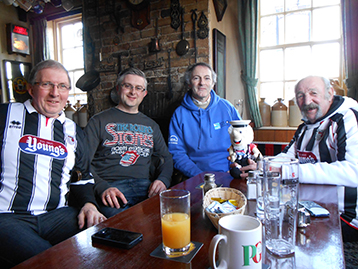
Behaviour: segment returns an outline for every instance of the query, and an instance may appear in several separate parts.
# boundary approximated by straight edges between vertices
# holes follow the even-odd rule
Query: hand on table
[[[102,202],[105,206],[109,206],[110,207],[119,209],[121,206],[118,200],[118,198],[121,200],[124,205],[127,204],[127,201],[125,197],[122,192],[120,192],[117,188],[113,187],[110,187],[103,192],[101,196]]]
[[[150,186],[148,196],[149,198],[156,195],[157,194],[158,194],[162,191],[167,189],[165,185],[162,181],[158,180],[155,180]]]
[[[82,229],[84,226],[87,221],[87,228],[88,228],[101,222],[107,219],[104,215],[99,212],[94,204],[90,203],[86,203],[82,208],[78,216],[78,224],[80,229]]]
[[[242,179],[246,179],[248,177],[248,173],[249,171],[253,171],[257,169],[257,164],[252,159],[248,159],[248,161],[249,165],[245,166],[239,168],[242,173],[241,172],[240,176]],[[240,166],[235,162],[230,164],[230,167],[233,168],[237,166]],[[228,160],[230,160],[230,156],[229,155]]]

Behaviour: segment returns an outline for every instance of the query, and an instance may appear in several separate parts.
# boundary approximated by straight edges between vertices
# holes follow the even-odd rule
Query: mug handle
[[[210,244],[209,251],[209,259],[211,267],[211,268],[216,269],[225,269],[227,268],[227,264],[225,260],[221,260],[219,264],[219,267],[216,267],[216,265],[215,256],[217,247],[220,241],[223,240],[226,244],[227,242],[227,237],[226,235],[218,234],[214,236]]]

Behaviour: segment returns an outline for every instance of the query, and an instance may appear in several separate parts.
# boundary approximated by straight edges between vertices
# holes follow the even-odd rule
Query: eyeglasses
[[[132,85],[128,83],[122,83],[121,86],[123,88],[126,90],[128,90],[128,91],[133,89],[134,88],[137,92],[141,92],[145,91],[145,88],[144,87],[139,85],[135,86]]]
[[[36,82],[33,84],[38,85],[45,90],[49,90],[54,88],[56,86],[60,92],[63,92],[68,91],[72,88],[64,83],[55,84],[51,82]]]

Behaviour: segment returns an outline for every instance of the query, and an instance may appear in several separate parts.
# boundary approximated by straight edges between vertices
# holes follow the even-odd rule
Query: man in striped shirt
[[[7,267],[11,267],[45,250],[84,229],[105,220],[104,216],[97,210],[97,206],[93,191],[93,183],[89,173],[89,161],[87,157],[82,130],[72,121],[66,118],[63,112],[70,90],[70,79],[67,71],[59,62],[48,60],[37,64],[30,74],[28,91],[32,98],[24,103],[12,103],[0,105],[0,230],[0,265]],[[68,207],[66,197],[71,184],[71,195],[80,207]],[[81,171],[83,179],[76,182],[70,182],[71,171]]]
[[[358,241],[358,149],[358,103],[351,98],[334,95],[334,90],[330,84],[329,80],[323,77],[313,76],[309,76],[301,80],[296,84],[295,89],[296,100],[301,112],[304,121],[298,128],[293,138],[288,146],[277,156],[285,156],[298,159],[300,164],[299,167],[299,183],[325,184],[338,185],[338,201],[341,219],[343,239],[345,242],[352,241]],[[241,170],[255,169],[255,164],[252,163]],[[299,195],[303,197],[304,193]]]

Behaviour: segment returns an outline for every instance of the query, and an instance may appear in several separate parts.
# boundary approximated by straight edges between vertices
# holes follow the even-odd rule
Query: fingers
[[[107,219],[104,215],[100,213],[94,205],[90,203],[86,203],[82,208],[78,216],[78,224],[80,229],[82,229],[85,225],[86,222],[87,224],[87,228],[97,224]]]
[[[234,168],[239,165],[235,162],[234,162],[230,164],[230,168]]]
[[[240,176],[242,179],[246,179],[248,177],[248,173],[241,173]]]
[[[162,191],[166,189],[166,188],[165,184],[161,181],[159,180],[155,180],[151,185],[149,189],[148,197],[152,197],[158,194]]]
[[[98,212],[89,211],[86,216],[87,228],[88,228],[92,226],[96,225],[102,222],[107,219],[105,216]]]
[[[253,171],[257,169],[257,163],[250,159],[248,159],[248,165],[240,168],[241,173],[240,177],[244,179],[248,177],[248,173],[249,171]]]
[[[86,219],[85,221],[85,214],[81,211],[83,210],[81,210],[78,216],[78,225],[81,230],[84,226],[85,224]]]
[[[124,205],[128,204],[127,203],[127,201],[125,197],[122,192],[121,192],[116,188],[108,188],[102,193],[102,197],[101,198],[104,205],[107,206],[114,208],[114,207],[118,209],[121,207],[120,202]]]

